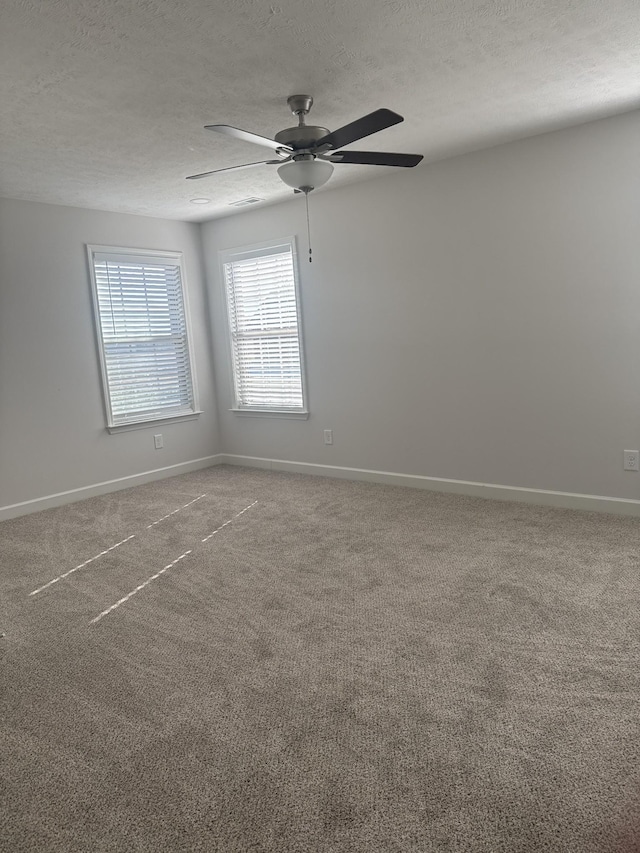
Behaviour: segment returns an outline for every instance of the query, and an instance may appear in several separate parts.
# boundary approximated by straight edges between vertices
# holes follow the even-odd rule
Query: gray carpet
[[[631,853],[640,849],[640,526],[637,520],[319,478],[221,466],[6,522],[0,526],[0,625],[7,633],[0,642],[2,747],[0,839],[1,851],[219,851],[225,853],[331,853],[391,851]]]

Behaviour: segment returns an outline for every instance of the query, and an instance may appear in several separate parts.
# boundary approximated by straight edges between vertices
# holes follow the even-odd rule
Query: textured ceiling
[[[225,122],[267,136],[296,123],[285,104],[288,94],[305,93],[315,96],[310,122],[334,129],[382,106],[405,115],[405,122],[353,146],[362,149],[423,153],[426,161],[640,107],[640,0],[338,0],[2,0],[0,7],[0,196],[198,221],[235,211],[228,204],[252,195],[272,201],[290,196],[272,165],[186,182],[187,174],[270,158],[270,150],[202,130],[205,124]],[[328,186],[393,172],[386,167],[338,165]],[[195,206],[189,199],[200,196],[212,199],[207,206]]]

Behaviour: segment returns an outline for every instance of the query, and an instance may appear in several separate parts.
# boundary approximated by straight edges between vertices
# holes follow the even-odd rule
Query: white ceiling
[[[202,130],[206,123],[230,124],[267,136],[296,123],[285,102],[288,94],[309,93],[316,101],[308,122],[334,129],[382,106],[404,115],[405,122],[355,144],[358,149],[422,153],[427,161],[640,107],[640,0],[231,0],[2,0],[0,11],[0,196],[197,221],[234,212],[231,202],[255,195],[272,202],[290,196],[272,165],[186,182],[185,175],[272,157],[270,150]],[[337,165],[328,187],[393,172],[387,167]],[[205,207],[189,202],[200,195],[212,199]]]

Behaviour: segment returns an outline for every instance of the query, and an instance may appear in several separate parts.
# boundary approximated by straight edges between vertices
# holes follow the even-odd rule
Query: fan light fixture
[[[266,165],[277,165],[279,176],[283,182],[298,192],[304,193],[307,211],[307,226],[310,245],[310,236],[308,198],[311,191],[324,185],[332,175],[334,163],[405,167],[414,167],[423,159],[422,155],[386,152],[339,150],[354,142],[402,122],[404,117],[386,108],[376,110],[332,132],[322,126],[306,125],[305,118],[313,104],[313,96],[301,94],[288,97],[287,102],[293,115],[298,118],[298,125],[279,131],[272,139],[233,126],[218,124],[205,126],[205,128],[245,142],[250,142],[271,149],[279,158],[225,167],[188,176],[189,180],[205,178],[215,174]],[[309,262],[313,252],[309,244]]]
[[[289,186],[302,192],[306,193],[325,184],[330,179],[334,167],[329,163],[314,158],[308,155],[309,159],[304,156],[283,164],[277,170],[280,178]]]

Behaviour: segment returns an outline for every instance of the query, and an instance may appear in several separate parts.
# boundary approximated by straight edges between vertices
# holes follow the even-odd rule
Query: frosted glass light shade
[[[295,189],[308,190],[320,187],[328,181],[333,171],[333,167],[329,162],[314,159],[312,160],[293,160],[280,166],[277,171],[280,177],[286,184]]]

